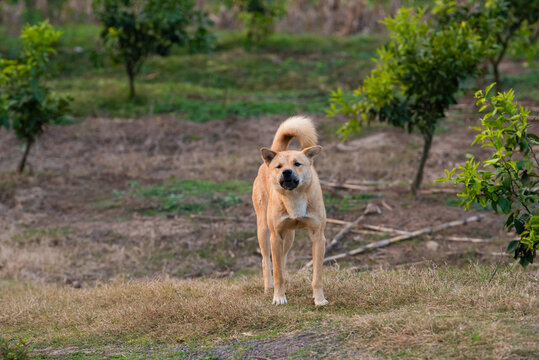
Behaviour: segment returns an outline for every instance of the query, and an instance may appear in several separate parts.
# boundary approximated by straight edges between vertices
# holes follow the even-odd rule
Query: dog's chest
[[[305,201],[296,201],[292,203],[287,208],[287,213],[284,217],[294,220],[306,217],[307,215],[307,202]]]

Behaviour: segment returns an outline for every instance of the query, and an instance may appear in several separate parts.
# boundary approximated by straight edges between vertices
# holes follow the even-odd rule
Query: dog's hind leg
[[[267,225],[265,213],[264,216],[257,217],[257,235],[261,253],[262,257],[262,267],[264,283],[264,290],[267,294],[272,287],[273,289],[272,267],[270,249],[271,249],[270,240],[270,233],[269,229]]]
[[[293,244],[295,237],[295,230],[289,230],[285,232],[282,234],[283,237],[283,273],[286,278],[288,276],[287,271],[287,256]]]

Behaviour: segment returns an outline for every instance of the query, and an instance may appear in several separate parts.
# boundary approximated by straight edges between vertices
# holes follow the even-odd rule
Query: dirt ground
[[[224,276],[260,271],[260,262],[255,235],[255,219],[248,194],[239,195],[240,201],[216,216],[211,211],[194,216],[164,215],[144,215],[132,210],[127,199],[118,206],[109,206],[111,200],[135,181],[145,186],[159,184],[171,178],[219,181],[240,180],[251,183],[261,162],[258,148],[270,145],[274,133],[283,116],[269,116],[252,119],[195,123],[171,115],[132,120],[95,118],[70,126],[50,128],[29,155],[30,172],[21,176],[14,172],[23,150],[15,137],[4,129],[0,130],[0,277],[85,287],[114,278]],[[501,254],[511,236],[502,230],[503,217],[490,211],[474,209],[467,213],[457,206],[455,195],[448,193],[423,194],[415,200],[409,193],[409,184],[414,174],[422,145],[421,136],[377,124],[343,145],[334,134],[340,120],[316,119],[324,152],[315,161],[321,179],[334,182],[360,183],[367,181],[384,182],[380,187],[362,192],[324,188],[329,195],[341,199],[349,195],[364,196],[366,200],[349,208],[328,207],[328,218],[352,221],[360,215],[368,202],[378,206],[382,213],[368,216],[364,224],[381,225],[402,230],[414,230],[479,214],[486,216],[483,221],[447,230],[433,236],[407,241],[342,261],[338,266],[389,267],[429,260],[439,263],[461,264],[471,260],[492,263],[511,260]],[[467,152],[484,158],[487,151],[470,147],[476,131],[467,128],[478,119],[470,102],[457,105],[449,113],[435,137],[425,172],[423,189],[435,188],[434,180],[443,175],[443,170],[465,162]],[[290,269],[297,269],[310,259],[310,246],[304,234],[299,233],[290,258]],[[331,255],[389,235],[364,232],[348,234]],[[479,243],[451,241],[450,236],[481,238],[486,241]],[[329,240],[340,230],[341,226],[328,224],[326,236]]]

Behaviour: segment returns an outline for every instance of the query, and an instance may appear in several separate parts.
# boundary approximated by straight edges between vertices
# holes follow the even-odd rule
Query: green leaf
[[[512,254],[516,251],[520,241],[518,240],[512,240],[508,245],[506,249],[506,253],[508,253]]]

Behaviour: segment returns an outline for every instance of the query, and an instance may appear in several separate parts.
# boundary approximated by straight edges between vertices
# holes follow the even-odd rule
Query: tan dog
[[[257,218],[257,235],[263,259],[262,264],[265,292],[268,292],[273,285],[271,270],[270,248],[273,262],[274,288],[273,304],[286,304],[284,276],[287,255],[293,243],[296,229],[306,227],[312,243],[313,269],[313,277],[312,286],[315,305],[324,305],[328,303],[324,296],[322,286],[322,271],[325,248],[325,231],[326,216],[320,183],[313,165],[313,158],[321,152],[322,148],[317,145],[317,136],[315,128],[310,119],[303,117],[292,117],[282,123],[276,133],[271,149],[261,148],[261,154],[265,163],[260,166],[258,174],[254,182],[252,198]],[[288,144],[295,136],[301,145],[303,151],[287,150]]]

